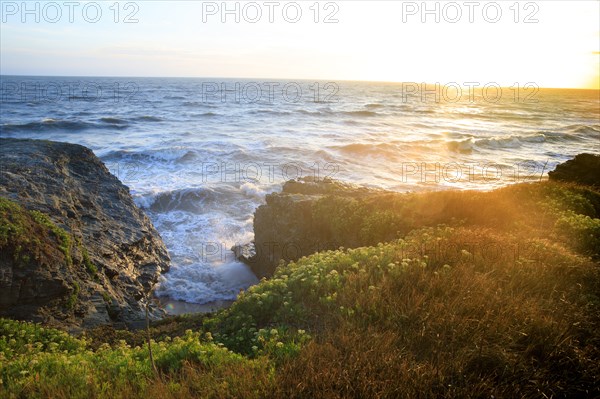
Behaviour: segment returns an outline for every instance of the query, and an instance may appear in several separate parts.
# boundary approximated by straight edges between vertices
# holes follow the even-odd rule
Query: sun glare
[[[543,2],[535,9],[520,9],[518,16],[520,23],[515,23],[516,13],[509,6],[503,7],[503,18],[494,24],[486,22],[480,14],[473,13],[473,23],[468,22],[466,14],[456,23],[447,22],[440,7],[439,23],[435,23],[436,13],[428,14],[419,9],[416,14],[402,17],[406,12],[402,3],[381,2],[366,11],[357,5],[350,3],[345,17],[362,21],[360,32],[347,30],[357,48],[361,48],[364,68],[355,72],[367,80],[392,81],[463,82],[475,81],[496,82],[507,87],[516,82],[522,83],[533,82],[542,87],[565,88],[598,88],[599,74],[599,2],[578,2],[566,8],[559,2]],[[537,22],[521,23],[528,16]]]

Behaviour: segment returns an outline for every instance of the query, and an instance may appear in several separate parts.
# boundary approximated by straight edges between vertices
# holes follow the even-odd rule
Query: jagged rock
[[[583,153],[578,155],[573,159],[567,161],[557,166],[554,171],[549,172],[549,179],[559,181],[572,182],[585,185],[600,187],[600,155],[585,153]]]
[[[320,198],[327,196],[334,196],[350,199],[362,199],[381,194],[382,191],[355,186],[327,179],[316,181],[309,178],[298,181],[288,181],[284,185],[281,193],[274,193],[266,196],[266,204],[257,208],[254,218],[254,228],[255,238],[251,256],[245,255],[250,251],[243,247],[235,251],[241,260],[250,266],[258,278],[270,277],[281,260],[290,261],[323,250],[337,249],[341,245],[352,245],[352,241],[359,242],[346,236],[342,237],[334,234],[315,217],[314,206]]]
[[[57,243],[50,245],[56,238],[42,234],[39,226],[31,225],[30,229],[48,251],[37,261],[32,258],[23,264],[16,264],[14,257],[2,256],[0,263],[0,315],[87,328],[108,323],[124,323],[137,326],[144,317],[144,311],[139,301],[143,295],[157,280],[160,274],[168,270],[170,261],[164,243],[148,218],[134,203],[127,187],[111,174],[91,150],[79,145],[38,140],[0,139],[0,196],[22,205],[25,209],[39,211],[71,236],[70,260],[56,248]],[[65,305],[75,293],[75,300],[71,310]],[[155,309],[155,316],[161,312]]]

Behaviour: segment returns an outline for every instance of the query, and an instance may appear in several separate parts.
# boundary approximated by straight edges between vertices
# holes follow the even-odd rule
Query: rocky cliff
[[[0,315],[77,328],[108,324],[135,326],[142,325],[144,313],[140,300],[146,292],[169,267],[168,253],[159,235],[148,218],[134,203],[127,187],[112,175],[92,151],[80,145],[36,140],[0,139],[0,197],[3,197],[0,244],[2,251],[0,259]]]
[[[537,184],[518,184],[489,192],[475,191],[446,191],[419,193],[396,193],[358,187],[329,180],[315,181],[309,180],[285,182],[281,192],[268,195],[265,204],[256,209],[254,221],[255,239],[253,245],[237,250],[241,260],[246,262],[259,278],[271,276],[280,262],[293,261],[319,251],[374,245],[403,237],[414,229],[425,226],[448,225],[470,225],[501,230],[525,232],[529,234],[556,234],[558,240],[564,240],[567,245],[585,250],[585,255],[600,256],[600,229],[596,227],[600,213],[599,155],[581,154],[574,159],[558,165],[555,171],[550,173],[550,181]],[[560,203],[565,197],[574,203],[587,203],[585,213],[579,209],[564,213],[562,208],[540,207],[540,203]],[[561,193],[560,201],[553,197]]]
[[[328,204],[327,199],[339,199],[349,205],[365,201],[385,193],[386,192],[359,187],[327,179],[319,181],[305,179],[301,181],[289,181],[285,183],[281,192],[267,195],[265,204],[256,209],[254,220],[255,241],[251,251],[239,251],[246,254],[240,258],[248,264],[259,278],[271,276],[280,261],[287,262],[323,250],[336,249],[340,246],[357,246],[361,241],[360,231],[355,230],[352,221],[361,216],[348,209],[349,213],[344,219],[329,218],[334,215],[326,209]]]
[[[586,185],[600,187],[600,155],[587,153],[583,153],[576,156],[575,158],[558,165],[554,171],[549,172],[549,176],[550,180],[570,182]]]

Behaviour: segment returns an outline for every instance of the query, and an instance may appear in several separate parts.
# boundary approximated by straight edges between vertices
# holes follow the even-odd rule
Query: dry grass
[[[324,333],[307,345],[298,357],[288,362],[278,370],[279,392],[274,396],[312,398],[377,398],[400,397],[412,398],[547,397],[592,397],[600,395],[600,341],[597,331],[599,324],[599,271],[597,265],[560,247],[544,246],[545,260],[527,261],[538,258],[531,245],[516,262],[512,252],[503,253],[492,266],[479,256],[467,256],[447,266],[433,270],[429,267],[410,267],[402,273],[384,273],[379,279],[371,273],[350,274],[338,296],[338,304],[354,313],[339,316]],[[448,243],[460,246],[463,241],[496,242],[503,238],[484,230],[460,229],[448,238]]]

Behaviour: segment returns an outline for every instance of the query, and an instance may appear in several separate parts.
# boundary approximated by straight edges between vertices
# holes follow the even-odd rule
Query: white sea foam
[[[252,183],[248,182],[246,182],[241,185],[240,190],[242,193],[249,197],[261,199],[264,198],[265,194],[265,190],[260,188],[257,184]]]
[[[232,262],[219,265],[206,265],[200,264],[180,265],[175,267],[167,274],[162,276],[160,286],[156,292],[158,296],[169,297],[178,300],[194,303],[204,304],[220,300],[230,300],[235,299],[240,290],[245,289],[251,285],[256,284],[258,280],[247,265],[237,262]]]

